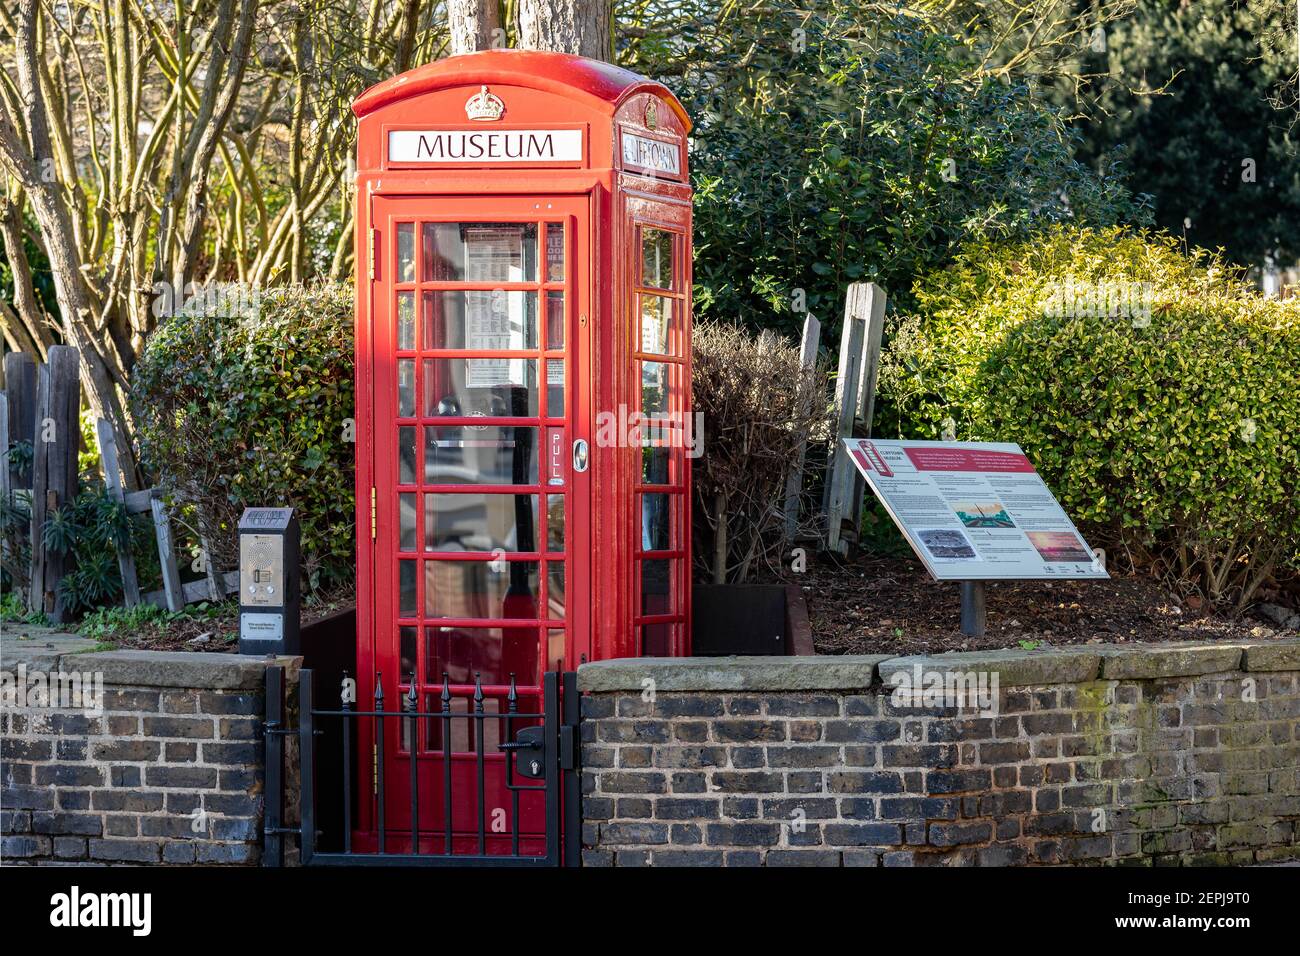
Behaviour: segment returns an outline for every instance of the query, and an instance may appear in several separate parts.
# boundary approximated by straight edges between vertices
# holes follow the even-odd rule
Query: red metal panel
[[[433,63],[369,89],[353,106],[358,116],[356,357],[358,585],[358,705],[370,707],[377,672],[392,710],[407,687],[405,669],[425,670],[428,642],[452,631],[495,626],[512,648],[530,628],[542,668],[641,654],[641,625],[666,626],[666,653],[690,653],[690,459],[677,450],[668,483],[642,484],[642,449],[621,439],[606,447],[597,443],[598,415],[639,408],[643,363],[661,360],[641,350],[641,295],[673,300],[678,329],[667,364],[673,415],[690,416],[691,199],[685,145],[690,120],[664,87],[610,65],[557,54],[491,51]],[[553,455],[551,428],[561,429],[566,521],[564,650],[558,661],[551,652],[544,604],[526,620],[510,612],[430,618],[424,588],[453,578],[458,562],[492,557],[482,550],[425,553],[427,496],[455,495],[459,487],[429,481],[421,451],[432,425],[474,428],[485,422],[538,429],[537,455]],[[567,224],[565,415],[551,427],[537,415],[461,414],[430,416],[425,397],[456,392],[443,358],[499,360],[504,356],[488,348],[432,349],[420,324],[450,308],[440,295],[466,290],[537,295],[538,322],[545,328],[549,281],[495,279],[483,284],[423,274],[425,223],[536,223],[539,269],[545,270],[543,230],[558,220]],[[388,161],[390,131],[448,134],[492,129],[581,131],[581,151],[556,162],[474,165],[400,152],[401,162]],[[674,235],[674,287],[661,293],[641,290],[640,229],[657,227]],[[385,735],[391,773],[386,825],[403,829],[409,758],[401,754],[397,719]],[[670,550],[643,550],[643,494],[669,494],[672,530]],[[669,599],[643,614],[639,561],[673,561]],[[534,548],[504,555],[513,583],[539,568],[538,600],[547,594],[545,537]],[[538,534],[547,523],[547,472],[535,480],[474,486],[484,501],[509,489],[538,497]],[[416,273],[412,282],[396,272],[396,227],[411,222]],[[504,107],[495,123],[475,121],[465,107],[485,86]],[[410,292],[419,339],[397,342],[397,294]],[[415,611],[402,615],[398,606],[399,562],[415,562]],[[398,446],[402,427],[415,429],[414,475],[399,473]],[[418,756],[422,792],[437,793],[440,753]],[[573,473],[568,456],[576,438],[590,443],[590,469]],[[546,343],[540,339],[526,350],[538,364],[539,397],[547,391]],[[403,665],[399,623],[418,628],[414,662]],[[421,829],[439,829],[438,799],[421,799]],[[422,671],[416,676],[421,697],[438,691],[441,675]],[[412,407],[398,408],[398,373],[410,376]],[[520,710],[534,710],[536,673],[520,689]],[[360,827],[374,827],[374,802],[363,801]],[[457,768],[456,789],[463,801],[473,782]],[[414,540],[414,551],[402,550],[402,527]],[[472,687],[462,679],[452,690],[463,699]],[[506,690],[499,682],[484,687],[490,699]],[[501,797],[499,776],[489,786],[491,800]],[[410,518],[401,526],[398,508],[405,502]],[[362,739],[360,753],[368,754],[375,741]]]

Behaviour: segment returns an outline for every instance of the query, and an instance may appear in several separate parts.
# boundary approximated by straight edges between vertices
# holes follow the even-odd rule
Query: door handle
[[[544,779],[546,775],[546,766],[548,757],[544,726],[525,727],[519,731],[517,740],[499,743],[498,748],[507,753],[507,763],[513,761],[515,770],[520,776],[530,779]],[[537,754],[525,755],[524,751],[541,751]],[[513,758],[509,755],[512,751],[516,752]]]
[[[584,472],[588,469],[589,449],[588,442],[583,439],[576,439],[573,444],[573,470],[576,472]]]

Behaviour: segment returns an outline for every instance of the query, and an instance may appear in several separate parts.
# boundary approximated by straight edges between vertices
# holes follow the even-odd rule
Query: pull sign
[[[573,468],[575,472],[585,472],[588,467],[588,444],[586,440],[578,439],[573,443]]]

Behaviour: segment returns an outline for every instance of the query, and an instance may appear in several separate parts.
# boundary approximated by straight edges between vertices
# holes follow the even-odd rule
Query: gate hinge
[[[577,769],[576,727],[569,725],[562,725],[559,729],[559,742],[560,748],[559,761],[561,770],[573,770]]]
[[[377,230],[373,228],[368,229],[367,250],[367,270],[368,278],[372,280],[375,279],[376,237]]]
[[[377,538],[377,493],[376,489],[373,485],[370,491],[370,532],[372,541]]]

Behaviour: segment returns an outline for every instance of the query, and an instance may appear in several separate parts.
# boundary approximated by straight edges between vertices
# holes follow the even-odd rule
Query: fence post
[[[853,283],[848,286],[837,374],[834,433],[828,461],[824,503],[827,522],[826,546],[828,550],[846,553],[848,544],[841,539],[841,523],[846,518],[856,521],[860,516],[862,488],[861,481],[842,444],[845,438],[853,437],[855,426],[869,430],[869,421],[861,424],[863,418],[874,413],[874,392],[879,360],[886,292],[874,283]]]
[[[113,425],[106,419],[98,418],[96,422],[95,437],[101,460],[107,494],[116,502],[124,504],[125,496]],[[118,562],[123,588],[124,605],[129,608],[138,605],[141,600],[135,563],[130,541],[127,546],[118,550]]]
[[[300,865],[305,866],[310,864],[315,853],[316,824],[315,805],[315,781],[314,758],[315,736],[314,727],[313,670],[304,668],[299,671],[298,715],[299,733],[299,795],[300,843]]]
[[[70,556],[44,548],[43,530],[50,513],[68,504],[76,495],[77,454],[80,435],[78,421],[80,402],[79,351],[71,346],[51,346],[47,364],[39,368],[37,380],[37,406],[35,423],[32,513],[32,570],[29,606],[32,611],[46,613],[55,623],[61,623],[66,613],[63,599],[59,593],[59,584],[69,567]]]
[[[21,352],[15,352],[4,355],[5,391],[8,401],[8,426],[9,442],[14,443],[26,441],[34,445],[36,414],[37,365],[32,356]],[[30,488],[32,484],[32,467],[29,463],[20,468],[7,461],[11,488]]]
[[[163,581],[167,609],[172,612],[182,611],[185,606],[185,600],[176,559],[170,521],[163,501],[158,496],[155,488],[155,494],[151,497],[150,506]]]
[[[854,424],[854,436],[859,437],[871,437],[887,296],[884,289],[873,283],[867,283],[868,302],[863,357],[859,372],[858,407]],[[850,502],[850,524],[855,529],[860,529],[865,487],[865,482],[854,466],[848,469],[853,480],[853,492]]]
[[[799,513],[799,499],[803,486],[803,472],[806,448],[806,442],[800,444],[795,461],[786,482],[784,510],[785,516],[785,538],[792,541],[797,531]],[[820,336],[820,323],[810,312],[805,319],[802,336],[800,356],[801,367],[808,375],[816,367]],[[798,410],[801,415],[807,412],[807,404],[813,397],[811,390],[805,398],[804,406]]]
[[[285,718],[284,693],[284,669],[278,666],[270,666],[265,671],[264,771],[265,785],[263,867],[282,867],[284,863],[282,825],[284,798],[283,735]]]

